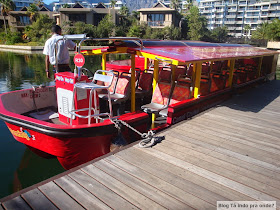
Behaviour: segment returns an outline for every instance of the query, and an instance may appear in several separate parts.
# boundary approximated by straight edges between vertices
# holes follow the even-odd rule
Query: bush
[[[1,32],[0,35],[0,43],[2,44],[6,44],[11,45],[22,42],[23,41],[22,38],[21,34],[18,32],[12,32],[9,30],[8,29],[7,34],[5,32]]]

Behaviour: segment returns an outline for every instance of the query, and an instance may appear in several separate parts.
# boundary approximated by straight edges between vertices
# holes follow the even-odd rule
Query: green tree
[[[207,30],[206,25],[207,25],[207,21],[205,17],[200,16],[198,7],[194,6],[193,5],[190,9],[190,13],[187,15],[189,31],[188,29],[188,37],[192,40],[200,40],[202,39],[204,35],[206,30]]]
[[[146,25],[142,24],[141,25],[137,24],[135,24],[131,26],[127,34],[127,36],[132,37],[136,37],[143,38],[145,36],[147,28]]]
[[[112,10],[113,9],[114,9],[117,1],[116,0],[111,0],[110,2]]]
[[[35,20],[38,15],[38,6],[37,8],[36,4],[33,3],[28,6],[30,7],[27,7],[27,12],[25,13],[27,13],[29,17],[31,22],[35,21]]]
[[[247,25],[244,26],[244,33],[246,34],[246,38],[249,38],[250,30],[251,30],[251,26],[247,24]]]
[[[26,34],[30,41],[37,42],[41,43],[42,45],[50,36],[52,24],[53,25],[55,24],[54,20],[50,19],[48,16],[49,15],[38,15],[37,19],[29,26],[26,27],[24,31],[25,35]]]
[[[119,14],[125,17],[128,17],[129,15],[129,10],[127,6],[122,6],[119,11]]]
[[[268,29],[269,23],[267,22],[263,22],[265,23],[261,23],[260,26],[259,24],[256,30],[252,32],[252,38],[255,39],[268,39]]]
[[[6,16],[8,15],[9,11],[11,11],[15,9],[15,5],[13,1],[11,0],[0,0],[1,6],[1,13],[3,17],[4,22],[5,32],[7,35],[7,29],[5,17]]]
[[[73,26],[74,30],[73,33],[76,34],[86,34],[91,37],[94,37],[95,36],[94,31],[94,26],[91,24],[87,24],[83,22],[82,22],[78,21],[80,22],[75,22],[74,24],[74,28]]]
[[[67,4],[63,4],[62,7],[63,8],[71,8],[71,6],[70,5],[66,3]]]
[[[280,41],[280,20],[278,19],[274,19],[268,26],[268,31],[267,29],[268,33],[267,33],[268,35],[268,39],[274,41]]]
[[[181,38],[181,29],[178,27],[172,26],[170,27],[166,27],[163,29],[164,39],[171,40],[180,40]]]
[[[95,34],[96,38],[100,38],[109,37],[111,36],[114,30],[115,26],[115,24],[111,21],[111,17],[110,15],[106,15],[99,23],[97,27],[95,27]]]
[[[228,30],[226,26],[222,26],[224,27],[218,27],[214,29],[211,31],[211,35],[210,35],[212,40],[210,41],[216,42],[223,43],[221,42],[226,42],[226,40],[228,36]]]
[[[177,12],[180,7],[180,0],[171,0],[171,8],[176,10]]]

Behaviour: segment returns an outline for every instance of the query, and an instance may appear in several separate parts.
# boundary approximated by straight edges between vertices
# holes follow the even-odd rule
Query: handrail
[[[140,47],[142,51],[143,47],[143,42],[140,38],[134,37],[117,37],[101,38],[94,38],[88,37],[86,38],[81,40],[78,47],[78,51],[80,54],[81,48],[81,44],[85,41],[105,41],[114,40],[112,41],[117,40],[128,40],[132,41]],[[139,41],[140,43],[136,42]]]

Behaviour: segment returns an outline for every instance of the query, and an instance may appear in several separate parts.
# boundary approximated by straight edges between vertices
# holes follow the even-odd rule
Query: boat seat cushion
[[[157,113],[162,110],[168,107],[166,106],[168,105],[164,105],[155,103],[152,102],[152,103],[144,105],[140,108],[142,108],[144,112],[149,113]]]
[[[152,102],[155,103],[163,105],[167,105],[170,94],[171,88],[172,88],[171,85],[167,83],[163,83],[159,82],[156,87],[154,93],[153,92]]]

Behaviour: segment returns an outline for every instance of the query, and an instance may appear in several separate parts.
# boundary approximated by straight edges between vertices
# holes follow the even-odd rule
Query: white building
[[[229,34],[236,37],[240,37],[245,36],[246,31],[244,29],[246,25],[250,25],[249,36],[250,36],[252,31],[256,30],[258,25],[264,22],[271,21],[276,18],[280,18],[280,0],[201,0],[199,4],[199,9],[201,14],[207,18],[208,22],[208,29],[212,30],[217,27],[225,26],[229,29]]]

